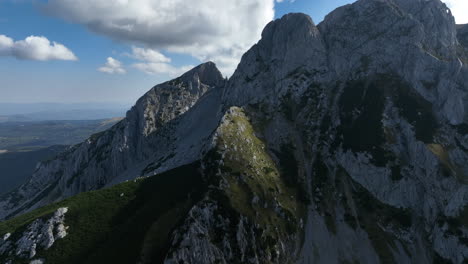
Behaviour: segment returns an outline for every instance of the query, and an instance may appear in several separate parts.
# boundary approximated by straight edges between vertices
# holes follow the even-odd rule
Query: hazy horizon
[[[52,102],[48,103],[4,103],[0,102],[0,122],[40,121],[57,120],[94,120],[111,118],[116,117],[124,117],[127,110],[129,110],[133,104],[102,102],[60,103],[56,103]]]

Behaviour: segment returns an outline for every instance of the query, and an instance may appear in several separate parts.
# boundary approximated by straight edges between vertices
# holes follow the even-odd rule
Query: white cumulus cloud
[[[150,75],[152,75],[163,74],[174,77],[182,74],[194,67],[194,66],[189,65],[180,67],[175,67],[167,63],[144,62],[143,62],[141,63],[136,63],[131,66]]]
[[[120,41],[157,50],[188,54],[202,61],[213,60],[225,74],[232,74],[243,53],[259,39],[263,27],[274,18],[274,0],[199,0],[195,1],[177,0],[117,0],[113,1],[105,0],[49,0],[44,6],[45,12],[72,22],[83,24],[92,31]]]
[[[158,51],[152,49],[148,49],[137,47],[132,47],[132,52],[129,56],[138,60],[158,63],[160,62],[164,63],[168,63],[171,62],[171,59],[167,57]]]
[[[108,57],[106,62],[105,65],[99,68],[98,67],[98,71],[110,74],[125,74],[126,72],[126,71],[123,67],[121,62],[111,57]]]
[[[468,0],[443,0],[451,10],[452,14],[455,18],[457,24],[464,24],[468,23]]]
[[[18,59],[31,60],[45,61],[54,60],[69,60],[73,61],[77,60],[77,58],[72,51],[71,52],[68,48],[61,44],[56,42],[50,42],[46,37],[40,36],[30,36],[23,40],[15,41],[11,38],[4,35],[0,35],[0,56],[9,56],[14,57]]]
[[[0,56],[7,56],[11,55],[12,52],[12,48],[14,44],[14,40],[4,35],[0,35]]]
[[[145,48],[135,47],[135,45],[132,49],[132,53],[126,55],[139,61],[136,63],[132,64],[132,67],[148,74],[154,75],[161,74],[167,75],[173,77],[177,76],[185,72],[194,66],[190,65],[180,67],[176,67],[170,64],[171,59],[167,57],[163,54],[156,50]]]

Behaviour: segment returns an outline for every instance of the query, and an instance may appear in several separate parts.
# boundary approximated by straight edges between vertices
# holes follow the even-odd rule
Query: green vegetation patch
[[[255,132],[248,118],[240,108],[231,108],[231,112],[220,127],[219,132],[219,137],[217,141],[217,147],[223,154],[223,169],[230,172],[231,178],[233,181],[233,187],[240,184],[234,182],[243,182],[249,189],[263,201],[272,201],[277,200],[282,206],[286,210],[293,214],[297,211],[296,198],[296,190],[288,188],[286,183],[281,177],[276,165],[267,152],[265,144],[255,135]],[[288,166],[292,169],[291,173],[297,173],[297,168],[294,166]],[[249,201],[241,204],[249,204],[252,202]],[[239,186],[232,188],[242,188]],[[240,210],[243,206],[239,205]],[[231,197],[235,198],[235,194]],[[243,178],[243,180],[238,179]]]
[[[218,193],[216,199],[222,203],[225,210],[231,211],[231,215],[241,215],[247,217],[249,221],[256,224],[256,229],[259,229],[258,248],[270,253],[275,259],[276,251],[275,247],[279,241],[284,241],[299,231],[299,222],[305,207],[300,201],[297,189],[290,185],[282,178],[276,165],[268,153],[265,145],[258,137],[249,119],[241,108],[233,107],[226,114],[217,132],[216,147],[207,157],[206,163],[213,167],[211,172],[222,176],[219,185],[223,186],[223,191]],[[288,173],[298,173],[294,166],[288,166],[292,170]],[[295,176],[288,179],[293,181]]]
[[[58,203],[47,206],[4,222],[0,223],[0,234],[20,232],[35,219],[50,215],[57,209],[61,207],[68,207],[69,211],[65,216],[65,225],[69,227],[67,236],[63,239],[59,240],[48,250],[40,250],[36,257],[45,259],[47,263],[135,263],[139,261],[144,248],[144,263],[161,263],[167,249],[170,233],[179,223],[193,203],[197,202],[201,195],[203,187],[198,164],[190,164],[153,177],[127,182],[105,189],[83,193]],[[16,260],[16,263],[27,263],[27,260]],[[0,260],[5,261],[8,256],[1,256]]]

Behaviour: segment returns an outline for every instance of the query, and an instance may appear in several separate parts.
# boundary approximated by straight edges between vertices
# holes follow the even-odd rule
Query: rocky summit
[[[5,221],[0,224],[0,260],[11,263],[150,263],[179,264],[252,263],[257,264],[364,263],[468,263],[468,25],[455,25],[451,11],[440,0],[360,0],[355,3],[338,8],[317,25],[305,14],[289,14],[268,24],[262,33],[261,40],[246,52],[232,77],[225,80],[212,62],[202,64],[178,78],[154,87],[137,102],[120,123],[40,165],[29,181],[16,190],[1,197],[0,215]],[[54,243],[36,236],[46,228]]]

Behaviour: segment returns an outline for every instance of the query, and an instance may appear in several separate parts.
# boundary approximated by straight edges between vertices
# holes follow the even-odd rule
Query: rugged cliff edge
[[[15,192],[3,197],[0,211],[5,219],[78,193],[79,195],[17,217],[0,225],[0,232],[11,233],[15,240],[33,219],[45,219],[58,208],[69,208],[64,223],[72,222],[66,236],[36,255],[47,263],[94,263],[98,260],[111,260],[117,263],[343,263],[465,263],[468,256],[468,97],[467,25],[456,25],[449,9],[440,0],[361,0],[334,10],[318,26],[305,14],[290,14],[267,25],[260,41],[246,53],[232,77],[226,81],[212,63],[203,64],[178,78],[155,87],[137,102],[121,123],[41,166],[29,182]],[[102,205],[117,201],[97,222],[111,223],[109,229],[82,236],[77,230],[96,229],[85,219],[103,206],[88,204],[82,207],[78,201],[102,196]],[[126,248],[118,243],[119,239],[131,241],[131,250],[111,251],[114,247]],[[145,180],[131,181],[90,193],[84,191],[99,189],[142,176],[152,176]],[[2,259],[16,261],[22,257],[5,250]],[[81,245],[68,257],[59,250],[77,244]],[[90,239],[87,245],[72,242]]]
[[[175,167],[195,161],[198,157],[202,142],[216,127],[218,119],[215,112],[220,103],[220,92],[218,88],[222,87],[225,81],[213,62],[208,62],[195,68],[178,78],[154,87],[138,100],[134,107],[128,112],[126,118],[107,131],[92,136],[87,141],[77,145],[57,158],[42,163],[28,182],[13,192],[2,197],[0,214],[1,218],[7,218],[79,193],[102,188],[109,185]],[[195,106],[198,101],[203,101],[203,104]]]

